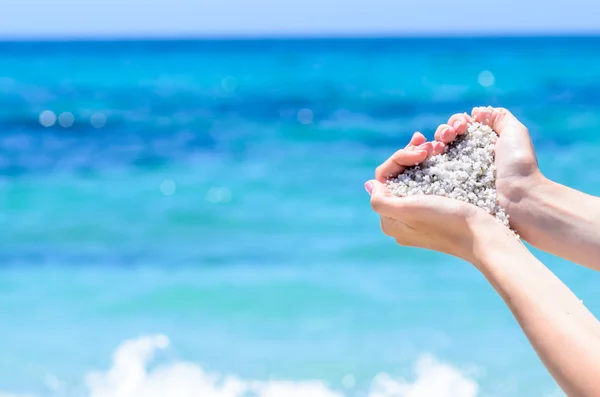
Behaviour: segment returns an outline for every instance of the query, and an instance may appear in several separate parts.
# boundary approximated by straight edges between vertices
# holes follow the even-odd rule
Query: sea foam
[[[463,372],[447,364],[441,363],[431,356],[422,356],[415,367],[415,373],[412,381],[382,373],[375,377],[368,392],[364,393],[354,392],[350,387],[337,389],[320,380],[301,381],[293,380],[250,380],[228,374],[223,375],[207,371],[197,364],[189,362],[174,362],[151,366],[156,350],[168,347],[169,339],[163,335],[153,335],[125,341],[117,348],[113,356],[112,366],[107,370],[88,373],[85,377],[85,384],[87,391],[83,394],[75,393],[57,379],[52,380],[48,395],[57,396],[110,397],[305,397],[476,397],[478,393],[478,384]],[[27,394],[4,394],[0,391],[0,397],[43,397],[39,395]]]

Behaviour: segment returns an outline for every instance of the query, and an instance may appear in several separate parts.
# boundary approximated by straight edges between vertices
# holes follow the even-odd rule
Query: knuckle
[[[403,167],[408,165],[412,165],[411,163],[412,159],[416,152],[414,150],[408,149],[401,149],[396,152],[390,157],[390,161],[398,166]]]
[[[405,149],[402,149],[398,150],[391,155],[390,158],[393,162],[398,163],[398,162],[403,156],[405,152]]]

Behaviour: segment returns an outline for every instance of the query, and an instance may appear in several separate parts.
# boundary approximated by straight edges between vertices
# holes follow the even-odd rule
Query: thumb
[[[500,136],[504,134],[512,134],[520,140],[523,145],[530,140],[527,128],[508,110],[504,108],[481,107],[477,107],[472,110],[472,115],[473,119],[489,126]]]
[[[371,205],[374,211],[381,215],[390,216],[397,201],[391,192],[385,184],[380,182],[376,180],[370,180],[365,183],[365,188],[371,196]]]

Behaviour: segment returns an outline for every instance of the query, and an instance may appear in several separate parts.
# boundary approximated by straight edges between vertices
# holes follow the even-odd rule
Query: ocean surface
[[[0,43],[0,396],[111,397],[539,397],[561,395],[500,298],[471,265],[438,253],[400,247],[381,233],[362,183],[373,176],[374,168],[419,130],[428,136],[451,115],[482,105],[507,106],[530,128],[543,172],[549,177],[592,194],[600,194],[600,38],[569,38],[205,41]],[[593,312],[600,314],[600,275],[537,251],[537,255],[563,279]]]

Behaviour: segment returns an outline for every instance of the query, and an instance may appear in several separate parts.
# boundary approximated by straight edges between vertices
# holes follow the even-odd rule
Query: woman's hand
[[[374,210],[380,215],[382,232],[395,239],[398,244],[405,246],[419,247],[446,253],[473,262],[474,258],[474,246],[476,233],[488,228],[500,231],[504,226],[485,211],[473,205],[457,200],[438,196],[426,195],[403,197],[395,197],[380,179],[366,182],[365,187],[371,195],[371,203]],[[421,134],[416,133],[408,146],[404,149],[398,151],[378,169],[378,176],[387,175],[396,176],[407,167],[424,161],[435,149],[431,143],[420,143],[426,139]]]
[[[495,155],[497,170],[497,178],[496,185],[499,203],[507,212],[511,218],[511,225],[527,240],[527,232],[520,227],[525,222],[521,218],[517,206],[525,194],[530,193],[537,186],[541,184],[544,179],[539,170],[534,148],[527,128],[514,117],[508,110],[502,108],[478,107],[473,109],[471,116],[464,114],[456,114],[449,118],[448,124],[440,125],[435,134],[435,141],[446,144],[452,142],[457,136],[465,133],[468,124],[477,121],[489,126],[499,135],[495,149]]]
[[[496,145],[497,187],[499,203],[503,206],[510,217],[511,226],[528,242],[538,248],[571,261],[600,271],[600,198],[591,196],[551,181],[544,177],[539,170],[533,146],[526,127],[521,123],[507,110],[499,108],[474,108],[471,116],[458,114],[451,117],[448,123],[439,127],[435,137],[438,144],[447,144],[466,131],[466,124],[474,120],[481,122],[489,126],[500,135]]]

